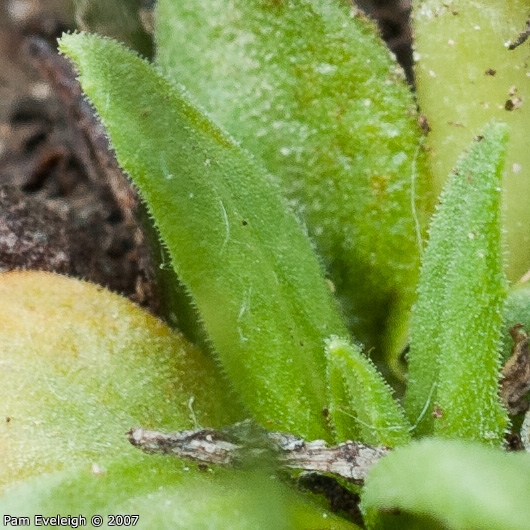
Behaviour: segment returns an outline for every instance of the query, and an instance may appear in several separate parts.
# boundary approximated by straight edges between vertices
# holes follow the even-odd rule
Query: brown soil
[[[67,62],[55,53],[55,40],[63,31],[75,27],[67,9],[71,2],[64,0],[35,1],[4,1],[0,6],[0,271],[18,268],[50,270],[86,279],[103,285],[123,294],[152,309],[156,309],[152,269],[145,240],[136,220],[136,195],[108,152],[104,135],[87,115],[91,111],[83,100]]]

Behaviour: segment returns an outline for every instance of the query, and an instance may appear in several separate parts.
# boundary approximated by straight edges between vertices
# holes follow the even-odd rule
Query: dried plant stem
[[[374,447],[357,442],[348,441],[335,446],[329,446],[322,440],[308,442],[293,435],[276,432],[267,432],[265,435],[270,449],[276,452],[280,465],[291,468],[332,474],[358,484],[362,484],[369,470],[378,460],[389,452],[388,448],[382,446]],[[185,430],[173,433],[167,433],[139,428],[133,428],[127,433],[130,443],[147,453],[156,454],[168,454],[202,463],[228,465],[233,465],[242,459],[243,454],[257,456],[269,448],[260,445],[255,447],[234,442],[226,430],[217,431],[212,429]]]

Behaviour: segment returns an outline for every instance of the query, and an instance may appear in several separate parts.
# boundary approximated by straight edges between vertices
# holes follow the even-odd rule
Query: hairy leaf
[[[359,347],[346,340],[334,336],[327,341],[326,348],[328,367],[328,390],[330,398],[329,412],[339,441],[352,440],[361,440],[366,443],[377,445],[393,446],[405,444],[410,440],[409,425],[399,404],[393,399],[391,390],[373,364],[364,356]]]
[[[498,400],[499,356],[498,351],[502,312],[506,291],[505,279],[502,270],[501,226],[500,215],[501,180],[507,141],[507,128],[499,124],[492,124],[475,141],[468,152],[459,161],[442,194],[439,207],[432,221],[429,243],[425,252],[418,289],[418,300],[413,314],[409,360],[409,382],[406,397],[407,413],[412,424],[420,418],[418,434],[435,432],[443,436],[453,436],[499,444],[507,423],[506,413]]]
[[[138,187],[169,251],[174,267],[197,307],[213,345],[225,370],[244,402],[259,421],[272,429],[292,432],[311,439],[332,437],[321,411],[326,405],[324,338],[334,333],[344,335],[346,331],[309,241],[281,198],[278,189],[264,170],[224,132],[193,104],[183,90],[175,88],[149,64],[113,41],[83,34],[63,36],[59,47],[74,60],[79,70],[81,83],[107,128],[119,162]]]

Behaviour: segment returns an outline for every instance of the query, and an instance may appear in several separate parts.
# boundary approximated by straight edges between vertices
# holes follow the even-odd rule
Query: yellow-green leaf
[[[415,68],[418,100],[421,110],[427,117],[431,130],[428,138],[429,156],[437,191],[441,189],[458,156],[476,134],[492,119],[508,123],[511,132],[506,161],[507,177],[502,185],[505,191],[504,222],[508,252],[507,257],[507,276],[512,281],[518,280],[530,267],[530,217],[527,205],[530,201],[530,151],[527,146],[530,118],[529,46],[528,42],[512,50],[508,49],[509,43],[514,43],[525,29],[530,12],[528,0],[414,0]]]
[[[26,477],[79,465],[101,467],[108,461],[137,451],[128,442],[124,432],[135,426],[174,430],[193,428],[198,424],[221,426],[244,417],[241,407],[211,360],[160,321],[125,299],[98,286],[57,275],[35,272],[13,272],[0,275],[0,398],[1,405],[0,452],[0,487]]]

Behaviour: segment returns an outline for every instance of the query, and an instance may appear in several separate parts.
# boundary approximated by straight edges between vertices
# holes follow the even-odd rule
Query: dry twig
[[[340,477],[357,484],[362,484],[370,468],[382,457],[389,452],[388,448],[380,446],[374,447],[357,442],[348,441],[335,446],[329,446],[322,440],[308,442],[293,435],[276,432],[263,432],[267,444],[258,443],[255,447],[250,439],[247,445],[235,433],[236,429],[248,427],[248,421],[222,430],[204,429],[188,430],[170,433],[134,428],[127,433],[131,443],[147,453],[162,454],[170,454],[177,457],[208,464],[235,465],[246,456],[258,456],[268,450],[275,451],[279,464],[285,467],[330,474]]]

